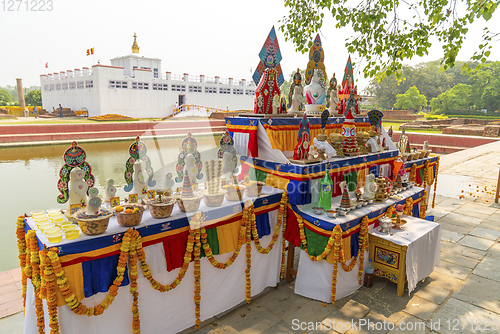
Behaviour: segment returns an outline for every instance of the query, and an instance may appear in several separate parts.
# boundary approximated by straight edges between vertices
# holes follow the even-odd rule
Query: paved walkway
[[[332,304],[327,304],[294,295],[294,283],[283,283],[253,300],[250,305],[243,305],[220,317],[205,321],[201,330],[188,329],[182,333],[349,333],[367,333],[367,327],[359,328],[360,319],[364,322],[380,323],[382,328],[369,331],[372,333],[472,333],[471,326],[484,330],[489,326],[489,332],[496,333],[494,325],[500,326],[500,211],[496,205],[492,205],[494,188],[500,160],[500,143],[494,143],[441,157],[438,192],[435,208],[428,211],[442,225],[441,265],[426,279],[418,285],[410,297],[407,292],[401,297],[396,296],[396,285],[385,279],[376,277],[372,288],[361,287],[356,293]],[[0,320],[0,333],[22,333],[23,313],[18,313]],[[329,325],[333,322],[352,322],[359,324],[357,329],[332,331],[307,328],[309,323]],[[0,293],[3,286],[13,288],[12,284],[3,284],[1,279],[7,277],[4,273],[0,273]],[[383,321],[394,323],[395,327],[391,331],[388,325],[383,328]],[[306,327],[302,329],[297,328],[297,321],[305,322]],[[4,309],[4,295],[0,295],[0,309]],[[467,190],[471,195],[458,199]],[[16,279],[10,272],[8,279]],[[401,330],[402,325],[409,330]]]

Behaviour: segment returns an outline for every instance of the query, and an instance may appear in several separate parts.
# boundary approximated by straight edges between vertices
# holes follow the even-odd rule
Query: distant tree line
[[[17,87],[8,85],[4,87],[0,87],[0,106],[19,106]],[[39,86],[32,86],[24,88],[25,100],[26,105],[31,106],[37,105],[38,106],[42,106],[41,91]]]
[[[430,109],[431,113],[446,114],[476,114],[485,110],[491,113],[500,110],[500,62],[488,62],[483,64],[473,63],[456,62],[455,67],[442,71],[439,60],[420,64],[416,66],[403,66],[400,80],[394,75],[386,77],[380,82],[372,79],[366,91],[375,97],[375,105],[381,109],[389,109],[393,108],[413,110]]]

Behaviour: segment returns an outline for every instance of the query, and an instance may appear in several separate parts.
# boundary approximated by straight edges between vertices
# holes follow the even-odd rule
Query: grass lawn
[[[406,122],[400,122],[402,123],[396,122],[387,122],[383,121],[382,124],[384,128],[387,131],[392,125],[393,131],[397,131],[401,130],[399,128],[401,124],[402,124]],[[406,132],[411,133],[409,132],[428,133],[442,133],[442,130],[434,129],[429,129],[427,130],[406,130]]]
[[[159,121],[162,119],[141,118],[137,120],[108,121],[99,121],[89,120],[86,118],[76,119],[78,118],[67,118],[59,119],[61,118],[45,119],[40,118],[35,120],[33,117],[27,118],[21,117],[17,119],[5,118],[0,118],[0,124],[4,125],[5,124],[24,124],[68,124],[87,123],[91,123],[93,124],[98,123],[121,122],[151,121]]]

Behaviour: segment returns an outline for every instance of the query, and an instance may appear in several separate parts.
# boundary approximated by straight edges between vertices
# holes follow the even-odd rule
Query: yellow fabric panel
[[[287,186],[290,180],[279,176],[268,173],[266,177],[266,185],[283,190],[287,190]]]
[[[366,178],[368,174],[368,168],[366,168],[359,170],[357,173],[357,188],[363,188],[365,183]]]
[[[351,236],[349,236],[347,237],[342,239],[342,244],[345,258],[346,262],[350,263],[349,261],[351,258],[351,245],[350,247],[351,241]],[[327,255],[326,260],[327,262],[333,264],[333,250]]]
[[[219,254],[230,253],[234,251],[237,247],[240,228],[243,221],[244,220],[240,220],[235,222],[216,227],[218,236],[219,248]]]
[[[265,126],[266,132],[270,140],[271,145],[273,149],[278,149],[282,151],[294,151],[297,142],[298,130],[298,126],[281,126],[277,127],[269,126]],[[325,133],[327,136],[331,133],[342,133],[342,124],[328,124],[325,129]],[[321,127],[315,126],[310,128],[311,142],[312,145],[312,139],[316,137],[321,131]],[[360,126],[356,128],[357,132],[362,131],[369,131],[371,127],[367,126]],[[290,129],[295,128],[297,129]]]
[[[78,264],[71,265],[63,267],[65,276],[66,276],[68,284],[70,285],[71,289],[75,294],[76,298],[81,301],[85,298],[84,291],[83,277],[82,264],[78,262]],[[56,296],[58,304],[57,306],[60,307],[66,304],[66,302],[59,289],[57,287],[56,292]]]

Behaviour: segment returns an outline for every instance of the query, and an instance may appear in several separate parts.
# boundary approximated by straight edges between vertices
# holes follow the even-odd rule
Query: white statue
[[[426,141],[424,141],[423,147],[423,151],[427,152],[429,149],[429,144],[427,139]]]
[[[68,183],[69,197],[68,201],[70,206],[76,204],[81,204],[82,207],[87,205],[87,193],[88,186],[84,180],[85,174],[83,170],[78,167],[76,167],[71,170],[70,174],[70,178]]]
[[[305,99],[303,95],[303,90],[302,86],[295,86],[292,98],[291,107],[288,112],[291,113],[296,112],[300,112],[299,108],[302,103],[305,103]]]
[[[171,194],[172,192],[171,190],[175,183],[172,177],[172,173],[167,173],[165,176],[165,177],[162,184],[162,190],[165,191],[170,190]]]
[[[321,105],[325,103],[326,95],[325,85],[324,78],[319,77],[323,75],[320,69],[315,69],[309,85],[305,86],[304,90],[306,97],[306,103],[309,105]]]
[[[380,150],[380,148],[377,142],[377,137],[371,137],[366,143],[366,145],[370,148],[370,152],[373,153],[379,152]]]
[[[277,114],[279,113],[280,103],[280,96],[277,94],[275,94],[272,101],[272,106],[273,114]]]
[[[133,174],[132,178],[133,184],[132,194],[138,194],[138,199],[147,199],[147,193],[148,187],[147,183],[148,179],[148,174],[146,170],[146,165],[142,160],[137,160],[134,164],[133,170]]]
[[[310,147],[309,145],[308,158],[310,160],[314,159],[314,149],[312,145]]]
[[[196,167],[196,160],[193,154],[190,153],[186,155],[185,160],[185,164],[184,169],[188,171],[189,177],[192,183],[196,183],[196,176],[198,172],[197,168]]]
[[[377,188],[377,186],[375,182],[375,175],[373,174],[369,174],[366,178],[364,186],[364,191],[363,196],[362,194],[363,199],[369,200],[374,199],[375,192]]]
[[[337,93],[335,89],[334,91],[331,92],[329,102],[330,107],[329,108],[330,114],[332,115],[336,114],[338,103]]]
[[[102,203],[102,199],[98,197],[99,191],[97,188],[93,187],[89,189],[89,195],[88,204],[86,208],[86,214],[90,216],[99,214],[100,207]]]
[[[115,186],[114,185],[114,179],[110,179],[112,178],[106,180],[106,187],[104,196],[104,200],[107,204],[108,203],[110,202],[110,198],[115,197],[117,190]]]

